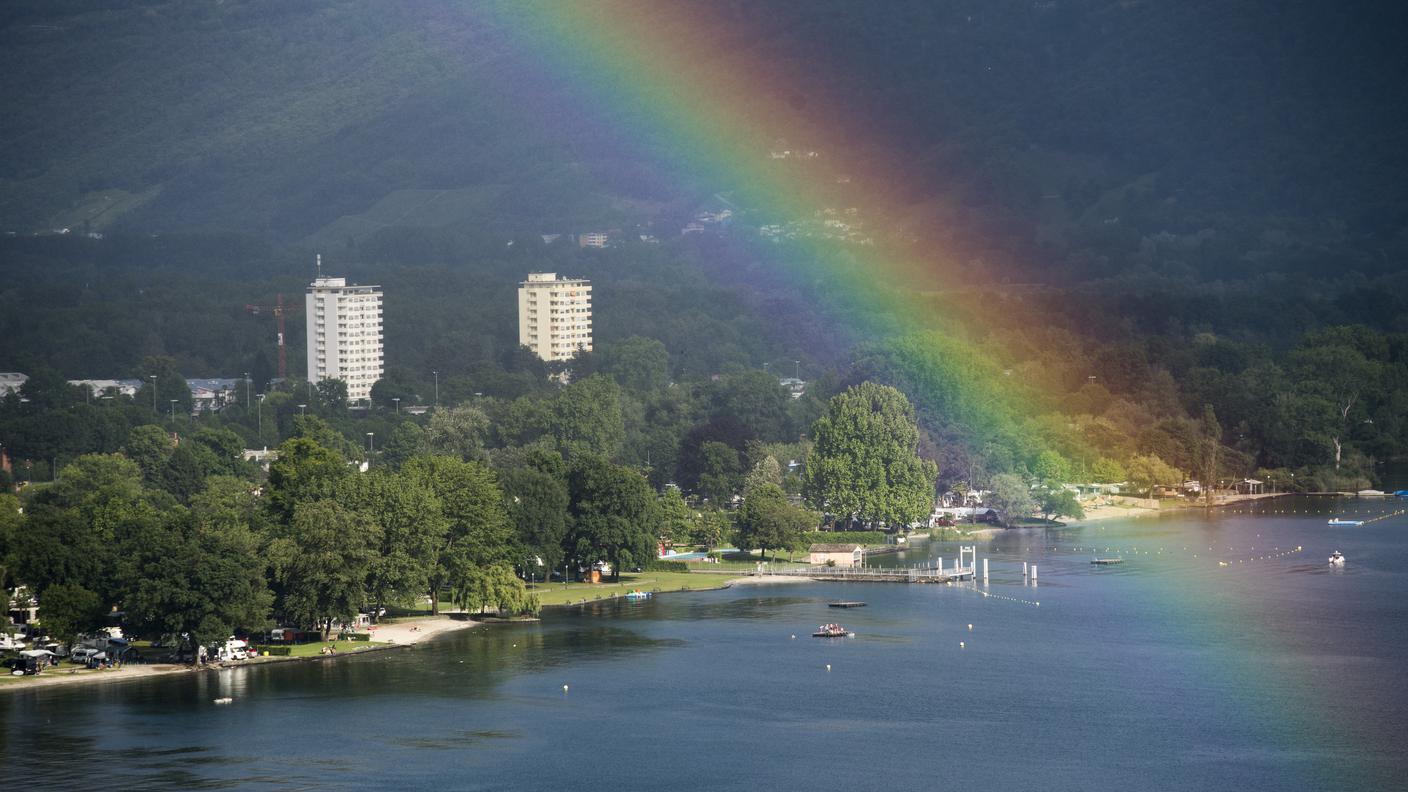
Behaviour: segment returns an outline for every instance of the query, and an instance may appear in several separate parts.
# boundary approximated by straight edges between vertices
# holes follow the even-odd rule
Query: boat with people
[[[1362,520],[1356,520],[1341,518],[1333,518],[1327,521],[1327,524],[1333,526],[1361,526],[1365,522]]]
[[[813,637],[825,638],[848,637],[854,637],[855,633],[847,630],[841,625],[834,623],[830,623],[819,626],[817,631],[813,633]]]
[[[636,590],[629,591],[624,595],[626,599],[635,600],[651,599],[652,592],[643,591],[639,589],[634,589]]]
[[[1332,554],[1328,559],[1331,566],[1343,566],[1345,563],[1345,558],[1340,551],[1336,550]]]

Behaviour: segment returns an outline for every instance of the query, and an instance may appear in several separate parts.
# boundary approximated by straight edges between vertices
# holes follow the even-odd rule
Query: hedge
[[[657,559],[651,559],[641,566],[644,571],[676,572],[690,572],[690,567],[686,562]]]

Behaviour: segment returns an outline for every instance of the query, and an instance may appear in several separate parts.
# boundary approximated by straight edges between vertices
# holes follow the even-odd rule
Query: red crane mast
[[[247,303],[244,307],[247,312],[253,315],[258,315],[264,311],[270,311],[275,318],[277,331],[277,370],[279,379],[287,379],[287,365],[285,341],[285,315],[289,313],[296,313],[301,307],[295,304],[285,304],[283,295],[279,292],[276,296],[276,304],[272,306],[261,306]]]

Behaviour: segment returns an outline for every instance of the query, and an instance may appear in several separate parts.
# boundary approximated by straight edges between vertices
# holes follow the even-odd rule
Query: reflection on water
[[[823,583],[664,595],[643,603],[601,602],[551,613],[541,623],[476,628],[415,647],[326,662],[288,663],[114,684],[0,694],[0,759],[8,772],[53,787],[91,784],[96,772],[116,788],[513,788],[546,783],[642,789],[868,788],[949,784],[1029,789],[1240,787],[1246,789],[1392,788],[1408,773],[1400,742],[1408,732],[1408,694],[1398,682],[1408,654],[1407,518],[1350,529],[1326,527],[1327,514],[1347,509],[1392,510],[1396,503],[1273,501],[1300,514],[1187,512],[1147,520],[999,534],[976,545],[990,565],[990,581],[958,586]],[[812,639],[816,624],[839,620],[858,633],[852,640]],[[956,542],[906,552],[909,564],[931,555],[955,558]],[[827,601],[863,598],[869,606],[837,613]],[[1022,580],[1022,562],[1040,565],[1040,586]],[[1094,555],[1118,554],[1125,563],[1102,568],[1089,562]],[[1350,561],[1333,571],[1324,559],[1338,548]]]

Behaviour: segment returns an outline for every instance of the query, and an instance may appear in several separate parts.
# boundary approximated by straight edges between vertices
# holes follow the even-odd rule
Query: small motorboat
[[[825,638],[848,637],[854,637],[855,633],[847,630],[839,624],[834,623],[830,623],[819,626],[817,631],[813,633],[813,637]]]
[[[1356,520],[1340,518],[1333,518],[1327,521],[1327,524],[1333,526],[1361,526],[1365,522],[1362,520]]]
[[[1340,551],[1335,550],[1329,558],[1328,561],[1331,566],[1343,566],[1345,563],[1345,558]]]
[[[627,592],[624,596],[628,599],[633,600],[642,600],[651,598],[652,594],[651,592],[646,592],[638,589]]]
[[[837,608],[847,608],[866,607],[867,603],[863,601],[834,601],[828,603],[828,607]]]
[[[1122,563],[1123,561],[1122,557],[1100,558],[1095,558],[1090,562],[1095,565],[1113,565]]]

